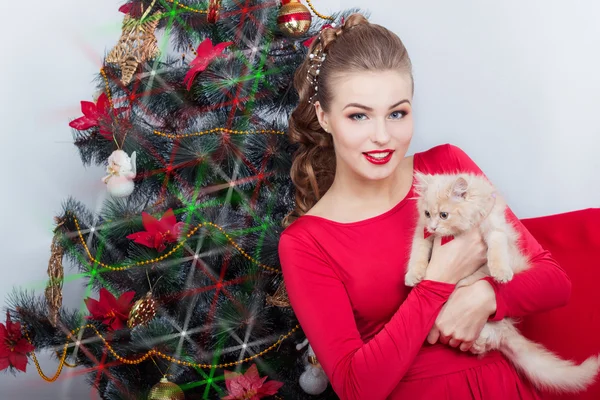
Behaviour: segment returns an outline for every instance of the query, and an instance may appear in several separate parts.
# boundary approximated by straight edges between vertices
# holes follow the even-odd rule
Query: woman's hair
[[[408,74],[412,82],[412,65],[405,47],[398,36],[382,26],[370,23],[362,14],[352,14],[341,26],[323,29],[317,39],[310,45],[307,57],[295,73],[294,86],[299,96],[299,103],[290,116],[288,134],[291,143],[300,145],[294,156],[291,171],[291,178],[296,190],[295,197],[296,207],[284,219],[282,223],[285,228],[296,219],[307,212],[323,195],[331,186],[335,174],[336,164],[332,136],[324,131],[319,123],[313,103],[318,100],[323,110],[327,112],[335,92],[335,82],[345,74],[368,71],[398,71]],[[314,73],[315,60],[309,56],[326,53],[325,59],[318,68],[317,78],[314,82],[309,72]],[[318,80],[318,90],[315,90],[315,84]]]

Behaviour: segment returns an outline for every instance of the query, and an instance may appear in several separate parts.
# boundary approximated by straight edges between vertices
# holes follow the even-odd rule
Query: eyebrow
[[[368,111],[373,111],[373,108],[357,103],[348,103],[343,109],[343,110],[349,107],[356,107],[364,109]],[[404,103],[406,103],[410,104],[410,102],[407,98],[396,103],[389,107],[389,109],[395,108],[396,107]]]

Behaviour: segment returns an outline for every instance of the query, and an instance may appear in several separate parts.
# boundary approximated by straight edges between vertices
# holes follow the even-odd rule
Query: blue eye
[[[400,119],[404,117],[407,113],[403,111],[395,111],[389,116],[392,116],[393,119]]]
[[[360,117],[365,117],[366,119],[366,115],[361,113],[357,113],[349,116],[349,118],[356,121],[361,121],[365,119],[363,118],[357,118]]]

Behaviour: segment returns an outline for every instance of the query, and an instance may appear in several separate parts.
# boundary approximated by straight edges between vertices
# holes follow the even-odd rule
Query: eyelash
[[[348,117],[352,120],[357,121],[361,121],[364,119],[358,119],[355,117],[360,116],[366,116],[366,114],[362,113],[354,113],[356,114],[352,114]],[[392,114],[399,113],[402,115],[401,118],[397,118],[397,119],[401,119],[407,115],[407,112],[398,110],[391,113]]]

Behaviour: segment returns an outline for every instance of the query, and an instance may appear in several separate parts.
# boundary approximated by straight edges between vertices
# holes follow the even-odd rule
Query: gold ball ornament
[[[305,35],[308,31],[311,25],[312,16],[308,8],[302,4],[301,4],[299,0],[282,0],[282,5],[279,11],[277,20],[278,28],[286,35],[292,37],[299,37]]]
[[[135,302],[130,312],[128,320],[128,327],[131,329],[139,325],[145,325],[149,323],[156,315],[157,303],[155,299],[153,299],[151,292],[148,292],[145,297]]]
[[[148,400],[184,400],[185,396],[183,390],[179,386],[174,383],[168,381],[166,377],[163,377],[159,383],[153,386],[148,396]]]

